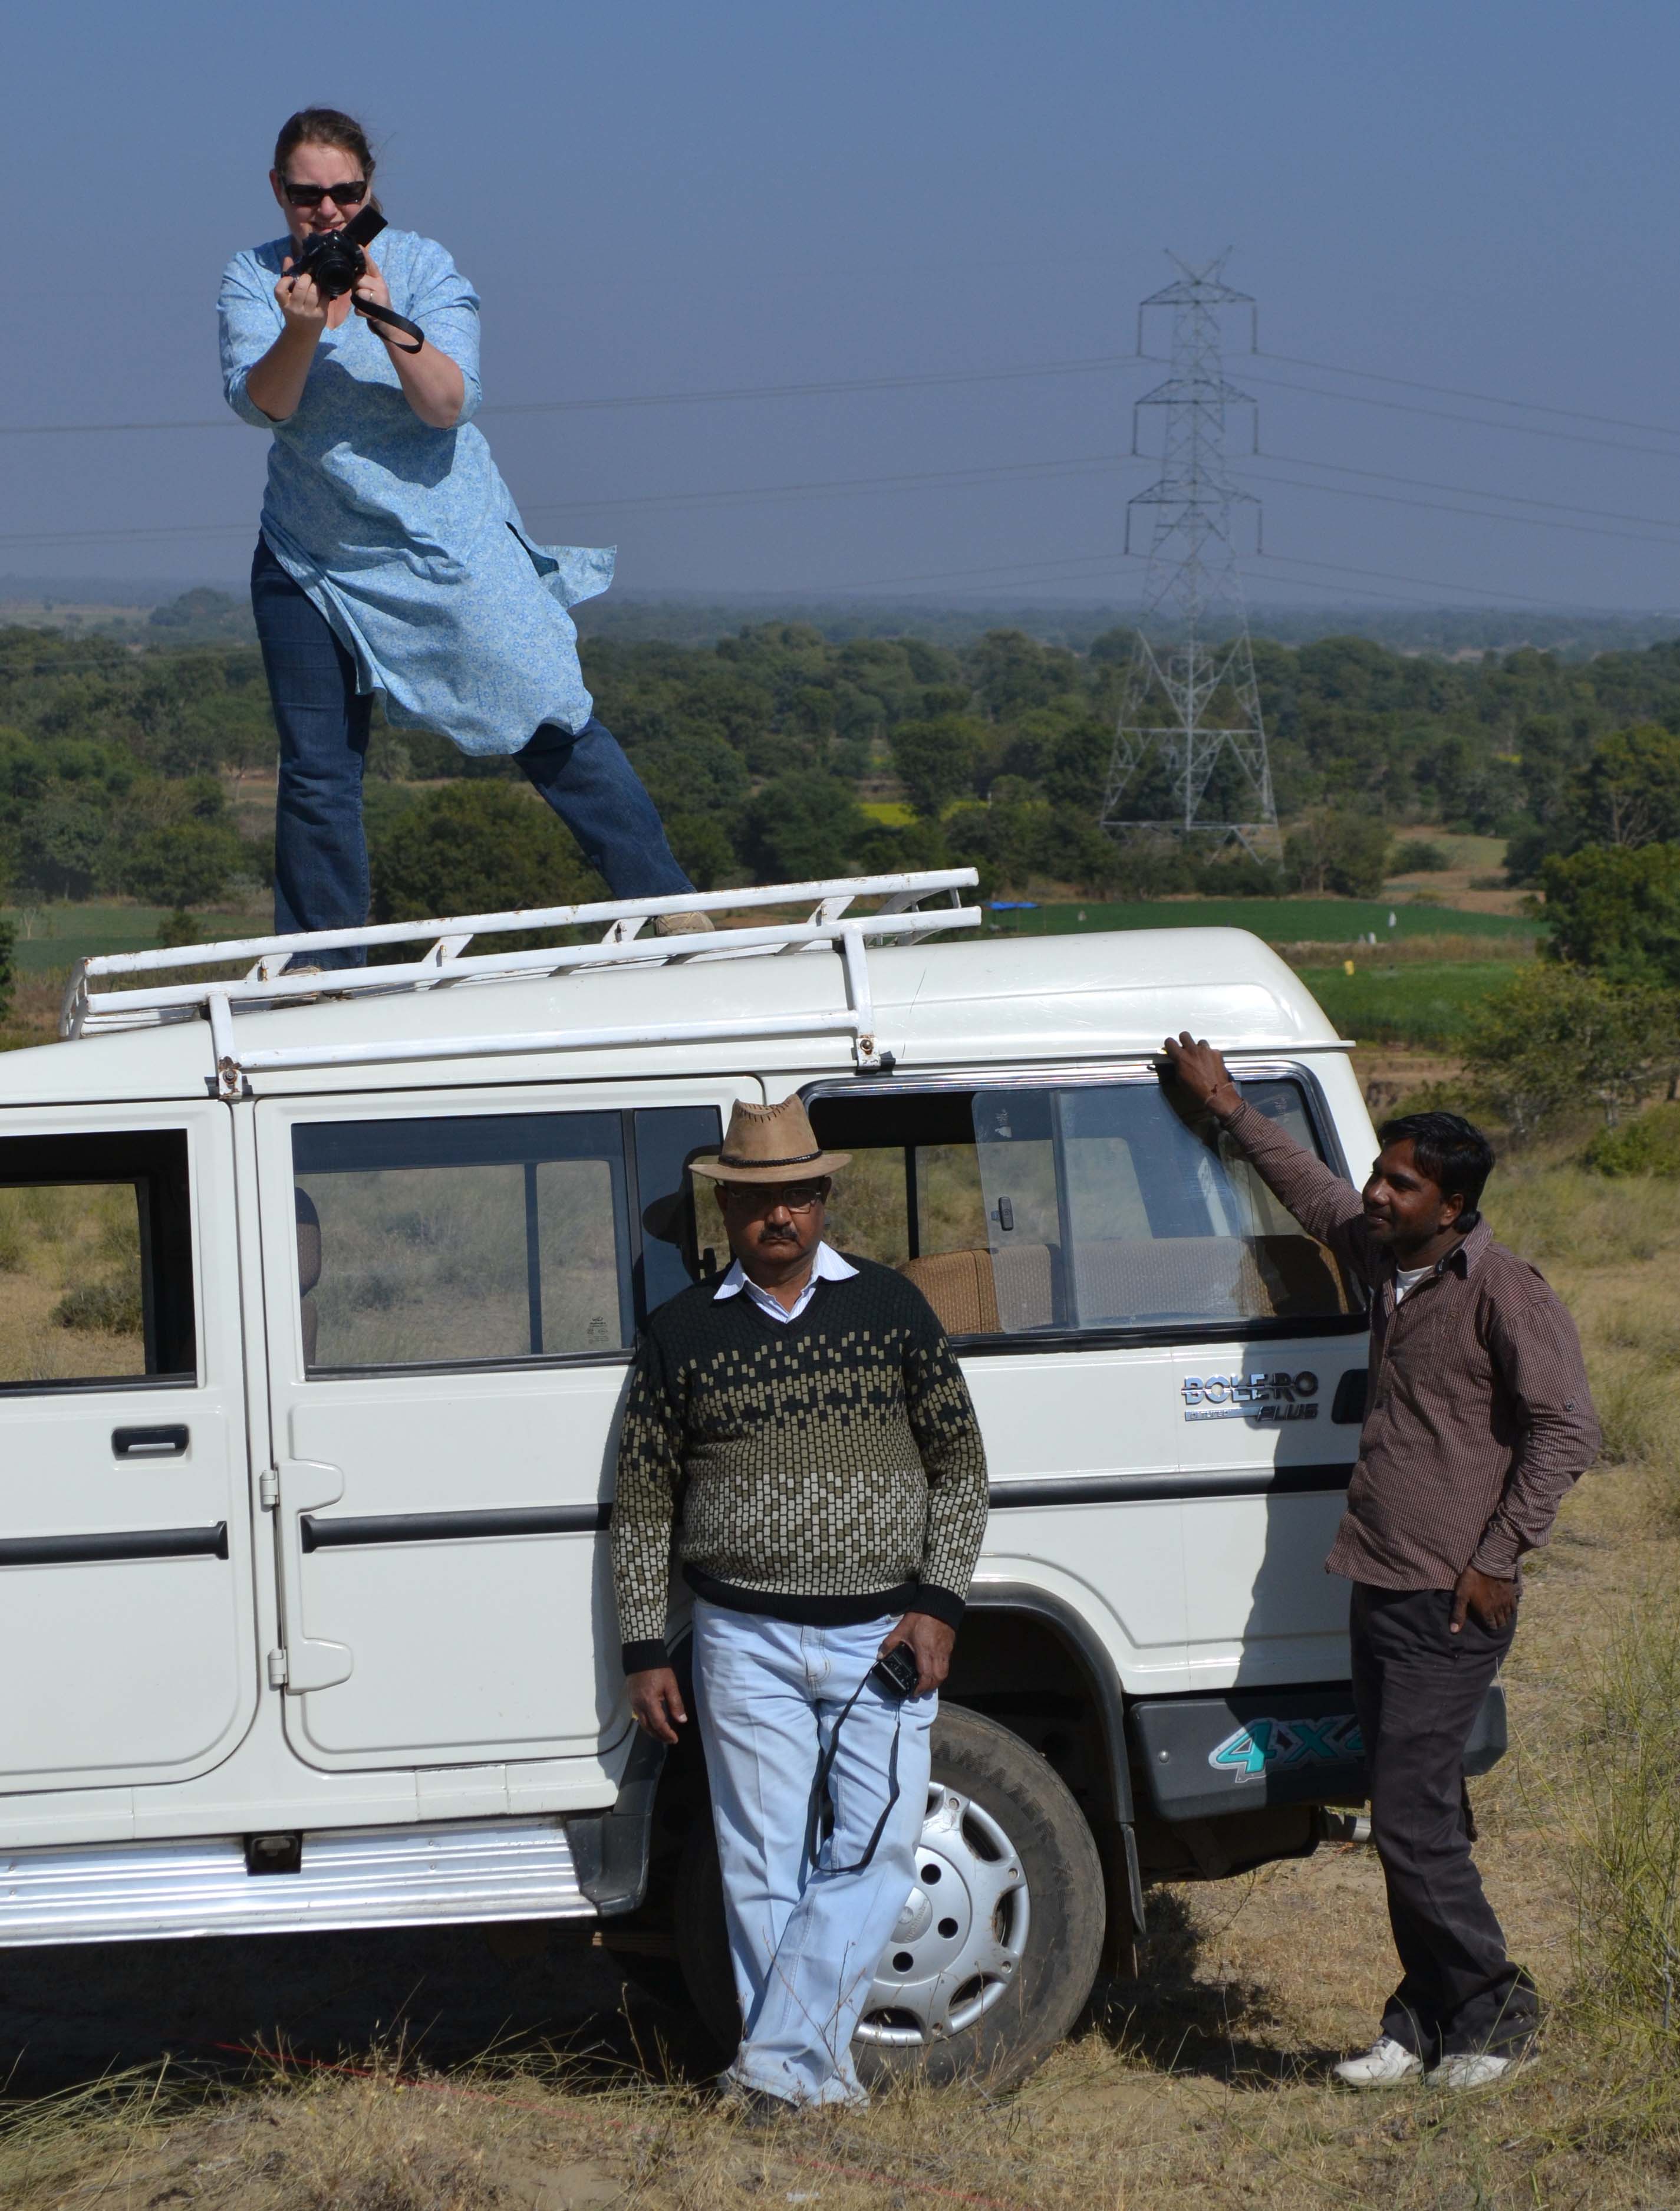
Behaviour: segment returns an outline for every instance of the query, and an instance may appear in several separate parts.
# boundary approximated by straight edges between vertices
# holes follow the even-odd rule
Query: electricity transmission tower
[[[1256,403],[1224,379],[1221,363],[1221,312],[1248,308],[1250,350],[1256,347],[1255,302],[1223,282],[1224,254],[1197,269],[1173,256],[1181,277],[1139,305],[1138,350],[1144,351],[1145,317],[1151,308],[1172,310],[1170,373],[1134,405],[1133,451],[1139,454],[1143,409],[1161,409],[1163,427],[1161,475],[1127,502],[1126,550],[1130,554],[1134,512],[1153,509],[1141,621],[1125,688],[1102,815],[1102,827],[1112,833],[1166,828],[1276,847],[1278,822],[1233,530],[1237,508],[1259,505],[1231,481],[1224,451],[1227,412]]]

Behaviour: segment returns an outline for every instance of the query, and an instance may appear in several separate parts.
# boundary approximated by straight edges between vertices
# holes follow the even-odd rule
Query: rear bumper
[[[1151,1809],[1168,1821],[1218,1817],[1279,1804],[1363,1802],[1369,1796],[1369,1778],[1349,1681],[1309,1687],[1143,1700],[1128,1707],[1127,1723],[1134,1772]],[[1465,1746],[1465,1774],[1484,1773],[1504,1754],[1508,1742],[1504,1688],[1497,1681],[1490,1687]]]

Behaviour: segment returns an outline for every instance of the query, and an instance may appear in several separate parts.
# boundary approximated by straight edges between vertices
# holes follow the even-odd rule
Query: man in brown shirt
[[[1371,1177],[1358,1192],[1242,1099],[1218,1053],[1185,1033],[1164,1045],[1170,1068],[1193,1109],[1211,1114],[1309,1234],[1328,1245],[1369,1289],[1372,1325],[1366,1414],[1346,1508],[1326,1566],[1353,1581],[1350,1621],[1355,1700],[1370,1776],[1373,1838],[1381,1860],[1402,1976],[1372,2050],[1334,2069],[1353,2087],[1394,2085],[1427,2069],[1432,2083],[1457,2088],[1485,2086],[1531,2053],[1538,2024],[1538,2000],[1529,1975],[1513,1964],[1474,1865],[1461,1761],[1472,1724],[1514,1635],[1522,1553],[1544,1544],[1562,1497],[1596,1455],[1599,1437],[1575,1329],[1565,1308],[1535,1269],[1496,1242],[1477,1208],[1494,1156],[1485,1137],[1457,1115],[1429,1112],[1386,1123]]]

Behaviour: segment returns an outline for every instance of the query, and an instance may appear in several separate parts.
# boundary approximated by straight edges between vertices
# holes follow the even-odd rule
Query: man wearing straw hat
[[[890,1267],[843,1257],[823,1239],[831,1177],[849,1156],[821,1150],[800,1100],[771,1106],[737,1104],[721,1152],[693,1170],[715,1182],[734,1261],[721,1283],[696,1284],[656,1311],[638,1348],[619,1447],[613,1528],[615,1584],[632,1707],[641,1727],[668,1744],[686,1717],[665,1642],[673,1527],[685,1580],[694,1594],[693,1678],[710,1787],[743,2038],[725,2084],[754,2118],[865,2100],[849,2048],[879,1957],[911,1890],[930,1773],[929,1734],[986,1522],[984,1448],[966,1386],[940,1323],[919,1292]],[[901,1698],[871,1675],[879,1658],[902,1645],[914,1661],[914,1686]]]

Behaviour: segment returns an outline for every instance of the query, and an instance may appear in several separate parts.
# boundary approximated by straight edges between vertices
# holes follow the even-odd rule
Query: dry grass
[[[246,2081],[209,2088],[133,2078],[11,2113],[0,2136],[0,2200],[12,2211],[94,2203],[114,2211],[469,2211],[619,2205],[652,2211],[731,2211],[744,2203],[807,2202],[836,2211],[962,2204],[1028,2211],[1336,2211],[1375,2204],[1388,2211],[1643,2211],[1680,2204],[1680,2038],[1662,2016],[1679,1854],[1672,1728],[1680,1675],[1680,1523],[1673,1508],[1680,1441],[1680,1192],[1652,1184],[1611,1184],[1532,1160],[1499,1178],[1496,1227],[1542,1261],[1577,1313],[1611,1419],[1611,1459],[1568,1499],[1551,1546],[1531,1564],[1523,1626],[1509,1669],[1514,1754],[1475,1789],[1484,1873],[1515,1952],[1533,1968],[1552,2005],[1544,2063],[1489,2094],[1451,2099],[1423,2090],[1357,2099],[1327,2085],[1328,2058],[1367,2039],[1392,1976],[1379,1869],[1367,1850],[1326,1851],[1235,1882],[1154,1891],[1146,1977],[1107,1991],[1106,2010],[1015,2096],[907,2089],[856,2118],[752,2135],[661,2069],[602,2082],[556,2063],[419,2077],[394,2059],[334,2071],[260,2066]]]
[[[1514,964],[1532,955],[1536,939],[1526,935],[1451,934],[1406,936],[1380,931],[1377,944],[1307,940],[1277,944],[1272,948],[1293,967],[1319,967],[1350,960],[1360,970],[1400,966],[1505,962]]]
[[[0,1190],[0,1380],[21,1381],[123,1377],[144,1373],[146,1355],[141,1329],[141,1260],[137,1204],[133,1184],[69,1184]]]

